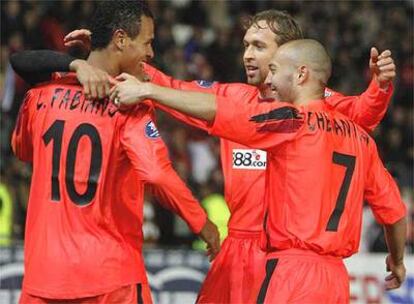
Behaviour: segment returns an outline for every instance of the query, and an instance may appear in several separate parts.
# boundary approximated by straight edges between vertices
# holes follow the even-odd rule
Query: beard
[[[256,87],[263,85],[266,77],[261,77],[263,76],[259,74],[261,73],[257,73],[256,75],[248,77],[250,76],[246,75],[248,85],[249,83],[249,85],[258,86]]]

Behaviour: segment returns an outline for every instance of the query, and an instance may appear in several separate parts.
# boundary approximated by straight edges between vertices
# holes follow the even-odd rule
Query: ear
[[[302,65],[297,68],[297,78],[296,80],[298,85],[302,85],[309,77],[309,70],[307,66],[303,65]]]
[[[112,36],[112,40],[114,44],[118,50],[124,50],[126,46],[127,41],[127,37],[128,37],[125,31],[121,29],[117,29],[113,34]]]

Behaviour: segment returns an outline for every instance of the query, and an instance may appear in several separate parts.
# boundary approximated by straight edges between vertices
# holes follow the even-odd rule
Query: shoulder
[[[330,88],[326,87],[325,90],[325,92],[324,97],[328,99],[332,97],[341,97],[345,96],[343,94],[333,90]]]
[[[257,87],[250,85],[242,83],[217,83],[217,84],[221,89],[226,90],[227,93],[232,94],[242,93],[245,94],[253,94],[258,95],[259,91],[258,91]]]
[[[42,90],[53,89],[60,86],[75,86],[81,88],[81,86],[77,78],[75,73],[63,73],[65,74],[60,73],[58,76],[54,77],[50,80],[45,82],[42,82],[34,86],[32,90]]]

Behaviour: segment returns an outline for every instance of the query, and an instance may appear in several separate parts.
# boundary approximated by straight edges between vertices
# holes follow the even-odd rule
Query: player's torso
[[[221,159],[225,185],[225,198],[230,210],[231,214],[228,226],[232,229],[251,231],[258,231],[262,230],[263,216],[264,188],[265,184],[265,172],[267,164],[267,153],[263,150],[253,149],[221,138]]]
[[[221,159],[225,185],[225,198],[230,210],[231,215],[228,228],[247,231],[259,231],[263,228],[265,184],[265,176],[267,165],[267,152],[262,150],[252,148],[224,139],[220,139],[221,149]],[[238,90],[237,85],[223,85],[223,91],[227,89],[224,95],[231,95],[233,90]],[[239,89],[244,89],[258,96],[259,91],[243,85]],[[240,106],[243,107],[246,101],[240,99]],[[272,100],[266,100],[265,102],[277,102]]]
[[[363,201],[363,191],[367,173],[368,141],[370,140],[365,132],[348,119],[323,107],[309,107],[305,112],[305,123],[295,140],[287,143],[268,154],[269,173],[266,200],[268,219],[266,223],[267,236],[273,249],[281,249],[295,247],[311,249],[321,253],[348,256],[358,249]]]
[[[28,236],[26,240],[27,259],[26,263],[31,276],[24,280],[30,285],[42,284],[43,280],[60,280],[59,284],[50,284],[45,290],[62,295],[59,285],[78,286],[76,292],[97,288],[93,283],[82,288],[82,280],[76,282],[68,278],[63,281],[59,274],[65,276],[68,271],[77,272],[78,277],[89,277],[99,269],[109,276],[121,264],[119,259],[138,261],[138,240],[141,236],[140,223],[143,215],[138,203],[142,197],[142,188],[137,179],[120,147],[118,124],[122,122],[119,112],[108,100],[92,102],[84,98],[79,87],[63,85],[44,91],[37,101],[32,132],[34,152],[33,159],[34,164],[26,230]],[[139,270],[135,270],[125,277],[135,276]],[[119,281],[121,277],[115,277],[113,281]],[[100,284],[94,276],[94,281]],[[43,279],[38,276],[41,272]]]

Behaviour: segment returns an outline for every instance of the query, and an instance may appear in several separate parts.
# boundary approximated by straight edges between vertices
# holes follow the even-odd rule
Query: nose
[[[244,61],[249,61],[253,59],[254,59],[252,48],[251,46],[247,46],[245,49],[243,56]]]
[[[265,83],[267,86],[271,86],[272,84],[272,73],[269,71],[265,80]]]
[[[154,56],[154,52],[152,46],[149,46],[148,50],[147,51],[147,57],[149,60],[153,59]]]

